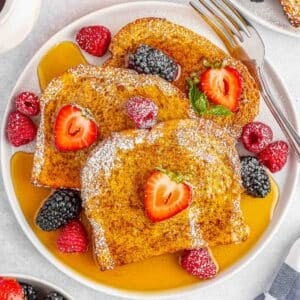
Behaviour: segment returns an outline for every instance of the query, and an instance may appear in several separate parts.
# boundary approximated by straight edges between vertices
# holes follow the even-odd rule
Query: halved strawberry
[[[203,73],[201,75],[200,87],[205,94],[206,94],[210,101],[216,104],[222,105],[234,112],[238,109],[241,96],[242,92],[242,78],[239,72],[235,69],[231,67],[227,66],[220,69],[211,68],[207,70]]]
[[[165,220],[175,215],[183,210],[188,207],[192,199],[192,191],[191,187],[187,184],[183,182],[179,183],[171,179],[169,175],[161,171],[156,170],[158,171],[154,171],[148,179],[145,188],[145,196],[144,201],[146,213],[150,220],[154,222]]]
[[[73,151],[82,149],[88,147],[96,141],[98,133],[97,125],[88,111],[76,105],[66,105],[60,109],[55,122],[54,131],[55,142],[56,148],[60,151]]]

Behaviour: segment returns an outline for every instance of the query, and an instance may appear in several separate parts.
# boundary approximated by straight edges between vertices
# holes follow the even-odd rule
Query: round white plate
[[[164,17],[174,22],[187,27],[203,35],[224,49],[223,44],[214,33],[191,7],[167,2],[134,2],[110,7],[95,12],[77,20],[60,31],[50,39],[33,57],[18,80],[9,100],[3,122],[1,136],[1,165],[3,178],[8,198],[18,221],[28,237],[39,251],[54,265],[69,276],[90,287],[108,294],[131,298],[146,298],[150,299],[170,297],[176,295],[181,296],[192,291],[199,290],[217,283],[237,271],[256,256],[268,242],[278,227],[287,209],[295,187],[298,171],[298,165],[294,153],[290,154],[287,164],[281,172],[274,176],[279,185],[282,196],[271,223],[264,235],[252,250],[237,263],[220,274],[215,279],[174,290],[154,292],[138,292],[121,290],[95,282],[84,277],[62,263],[49,252],[36,236],[26,221],[18,203],[14,190],[10,174],[10,158],[15,151],[25,150],[34,151],[33,143],[22,148],[14,148],[8,144],[5,133],[6,122],[8,114],[14,107],[13,99],[16,94],[23,90],[30,90],[40,93],[37,75],[37,66],[42,56],[56,43],[66,40],[74,40],[75,33],[83,26],[94,24],[102,24],[109,27],[113,35],[124,25],[138,18],[145,17]],[[267,62],[266,71],[276,90],[277,98],[288,118],[293,124],[297,125],[295,110],[286,89],[278,75]],[[259,118],[272,127],[276,139],[284,139],[284,137],[264,103],[262,103]],[[84,54],[90,63],[99,64],[106,58],[100,59]]]
[[[0,274],[0,277],[13,278],[14,278],[19,282],[20,282],[32,285],[35,288],[41,293],[45,293],[43,294],[49,293],[55,291],[59,293],[64,296],[67,300],[71,300],[75,299],[73,298],[60,288],[55,285],[44,280],[40,279],[27,275],[11,273],[7,274]]]
[[[262,2],[257,2],[249,0],[230,0],[244,15],[255,21],[260,24],[273,30],[291,36],[300,38],[300,28],[297,29],[290,24],[286,15],[284,12],[279,0],[265,0]]]

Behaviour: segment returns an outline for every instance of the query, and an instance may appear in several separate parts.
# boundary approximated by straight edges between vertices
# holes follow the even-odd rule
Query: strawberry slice
[[[66,105],[60,109],[55,122],[54,131],[55,143],[57,150],[62,151],[73,151],[83,149],[88,147],[93,144],[96,140],[98,135],[98,131],[97,126],[90,113],[86,110],[76,105]]]
[[[220,69],[211,68],[205,71],[201,76],[200,87],[207,96],[211,102],[224,106],[231,110],[233,112],[237,111],[239,104],[242,92],[242,78],[239,72],[235,69],[231,67],[227,66]]]
[[[145,188],[145,196],[144,201],[146,213],[149,218],[152,222],[156,222],[165,220],[177,214],[183,210],[188,207],[191,202],[192,198],[192,191],[191,187],[187,184],[183,182],[179,183],[175,181],[169,176],[170,172],[167,174],[161,171],[154,171],[150,176],[147,181]]]

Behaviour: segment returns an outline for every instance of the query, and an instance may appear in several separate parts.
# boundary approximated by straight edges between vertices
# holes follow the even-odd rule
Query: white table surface
[[[0,55],[0,111],[2,116],[9,95],[18,77],[30,59],[43,43],[56,32],[72,21],[88,13],[106,6],[118,3],[132,1],[116,0],[43,0],[41,11],[38,21],[29,37],[15,49],[5,54]],[[25,236],[17,223],[9,205],[1,180],[0,190],[1,194],[0,203],[0,273],[14,272],[28,274],[48,280],[62,287],[77,299],[82,300],[88,299],[107,300],[118,299],[94,291],[80,284],[69,278],[53,266],[43,257],[39,253]],[[290,245],[300,234],[300,202],[298,198],[300,187],[299,182],[297,192],[289,211],[279,230],[267,247],[258,257],[240,272],[219,285],[190,296],[185,299],[224,300],[248,300],[252,299],[265,288],[270,279],[287,252]],[[300,114],[300,39],[294,39],[256,25],[263,38],[267,47],[267,57],[280,74],[286,83],[297,106],[297,113]]]

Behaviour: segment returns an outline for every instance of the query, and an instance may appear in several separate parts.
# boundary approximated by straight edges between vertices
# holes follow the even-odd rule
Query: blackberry
[[[51,231],[55,230],[68,223],[69,221],[78,217],[80,213],[81,207],[81,200],[79,192],[74,190],[68,189],[60,189],[51,194],[50,196],[43,205],[38,214],[36,219],[36,223],[42,230],[47,231]]]
[[[241,167],[242,179],[243,185],[247,193],[255,197],[264,198],[271,190],[270,181],[269,177],[264,168],[256,157],[249,156],[245,156],[241,158]]]
[[[32,285],[25,283],[20,283],[20,284],[22,287],[24,295],[24,298],[27,300],[36,300],[37,298],[37,292]]]
[[[168,81],[172,81],[176,79],[178,72],[178,64],[167,55],[161,51],[150,46],[146,45],[141,45],[136,49],[135,53],[129,55],[128,68],[133,69],[139,73],[151,74],[158,75]]]
[[[51,292],[45,296],[44,300],[67,300],[66,298],[57,292]]]

